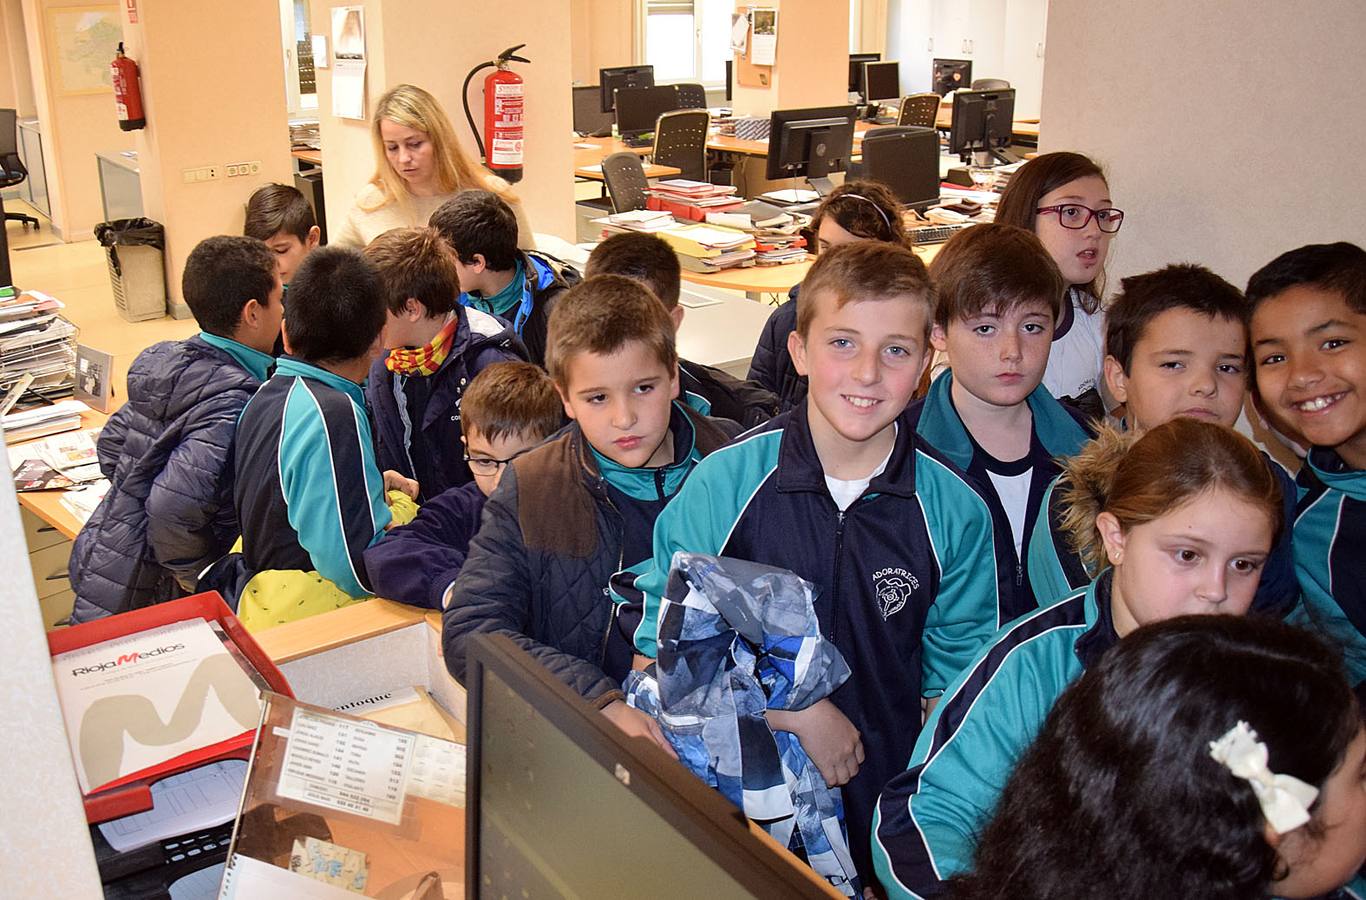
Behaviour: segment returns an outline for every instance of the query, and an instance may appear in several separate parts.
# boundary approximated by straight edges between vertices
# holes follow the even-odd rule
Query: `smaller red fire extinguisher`
[[[116,55],[111,65],[112,80],[120,129],[128,131],[144,128],[146,124],[141,97],[139,68],[137,63],[125,56],[123,43],[119,42]]]
[[[464,94],[466,114],[487,168],[511,183],[519,182],[523,176],[525,111],[524,102],[524,79],[509,69],[509,61],[529,63],[528,59],[514,55],[524,44],[506,49],[496,59],[476,66],[466,77]],[[469,109],[467,90],[469,83],[477,72],[488,66],[496,69],[484,79],[484,133],[487,138],[487,148],[476,127]]]

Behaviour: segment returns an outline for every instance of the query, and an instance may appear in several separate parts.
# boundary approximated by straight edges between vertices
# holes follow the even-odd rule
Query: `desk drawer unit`
[[[74,602],[74,597],[68,575],[68,564],[72,549],[72,542],[63,537],[57,530],[26,509],[21,509],[21,518],[29,551],[30,565],[45,627],[50,628],[70,615]]]

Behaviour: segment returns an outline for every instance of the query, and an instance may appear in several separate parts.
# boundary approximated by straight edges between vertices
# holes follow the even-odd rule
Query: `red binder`
[[[240,623],[217,592],[207,592],[54,631],[48,633],[49,652],[53,656],[150,629],[196,618],[219,623],[229,638],[275,691],[290,697],[294,696],[284,676]],[[174,757],[155,767],[126,776],[83,798],[88,822],[93,824],[145,811],[152,808],[151,785],[162,778],[222,759],[249,759],[256,732],[255,728],[235,737]]]

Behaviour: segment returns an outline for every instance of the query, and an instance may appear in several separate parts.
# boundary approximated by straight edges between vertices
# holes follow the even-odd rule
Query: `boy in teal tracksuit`
[[[1298,480],[1300,494],[1293,541],[1296,569],[1302,591],[1302,605],[1291,618],[1313,626],[1342,648],[1350,679],[1359,687],[1366,681],[1366,533],[1366,357],[1366,251],[1348,242],[1308,245],[1281,255],[1251,276],[1246,293],[1253,307],[1251,333],[1258,391],[1265,409],[1274,420],[1312,445]]]
[[[939,293],[931,337],[936,349],[947,353],[952,372],[937,378],[927,397],[910,411],[918,435],[968,473],[992,512],[997,529],[996,568],[1005,622],[1030,611],[1038,604],[1023,571],[1032,533],[1027,526],[1037,517],[1046,488],[1059,472],[1058,459],[1074,455],[1089,436],[1080,416],[1063,407],[1042,385],[1055,323],[1062,307],[1064,284],[1059,270],[1035,235],[1020,228],[989,224],[958,233],[937,255],[930,269]]]
[[[612,578],[616,600],[645,605],[634,643],[645,657],[655,657],[657,618],[673,555],[678,550],[746,559],[790,570],[818,586],[815,611],[822,630],[849,663],[852,676],[828,698],[798,712],[768,711],[769,726],[796,734],[829,785],[842,785],[850,848],[863,883],[873,883],[868,837],[876,793],[890,776],[904,767],[918,731],[922,697],[936,697],[996,628],[1000,614],[992,568],[992,523],[985,505],[952,462],[917,440],[905,407],[925,366],[932,290],[921,262],[905,247],[861,241],[823,253],[802,284],[797,329],[790,340],[794,360],[811,384],[805,403],[759,427],[705,459],[655,523],[653,559]]]

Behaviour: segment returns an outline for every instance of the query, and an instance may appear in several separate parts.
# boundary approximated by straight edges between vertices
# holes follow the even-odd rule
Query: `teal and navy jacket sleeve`
[[[916,467],[917,491],[941,575],[936,598],[927,613],[923,631],[922,692],[927,698],[940,695],[952,679],[970,663],[989,638],[1004,624],[1005,614],[995,562],[996,556],[993,518],[985,501],[964,481],[962,476],[937,457],[919,449]]]
[[[1056,602],[1089,583],[1090,577],[1077,554],[1069,545],[1061,524],[1064,511],[1062,493],[1065,488],[1065,475],[1059,475],[1049,485],[1045,491],[1036,520],[1033,524],[1025,562],[1026,574],[1038,606],[1043,607]]]
[[[1057,697],[1083,669],[1073,645],[1087,630],[1087,595],[1084,591],[1014,622],[996,636],[957,677],[922,728],[907,769],[890,780],[880,796],[873,824],[872,855],[878,876],[891,898],[926,897],[943,893],[945,880],[970,868],[977,840],[1018,760],[1037,733]]]
[[[1334,453],[1316,448],[1312,451],[1299,477],[1300,495],[1292,545],[1296,571],[1302,591],[1302,606],[1294,611],[1290,620],[1313,627],[1342,651],[1349,678],[1355,686],[1366,681],[1366,558],[1361,549],[1366,546],[1366,472],[1348,470]]]
[[[286,401],[279,451],[280,483],[288,511],[288,520],[317,572],[354,598],[370,594],[362,553],[381,538],[392,517],[384,498],[382,474],[376,465],[371,430],[363,409],[346,395],[302,378],[296,380]]]

